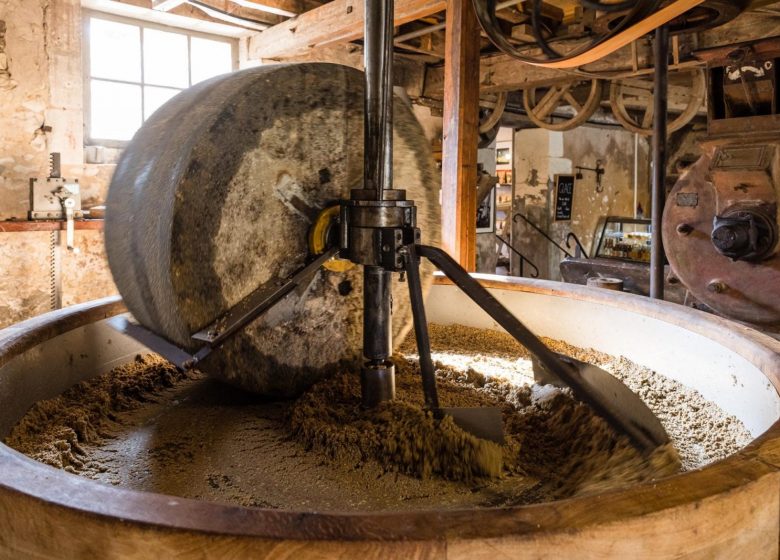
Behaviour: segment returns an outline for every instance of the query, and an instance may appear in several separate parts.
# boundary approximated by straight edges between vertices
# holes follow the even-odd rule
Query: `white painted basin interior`
[[[551,282],[514,280],[514,289],[491,288],[491,292],[536,334],[566,341],[573,345],[627,358],[698,390],[704,396],[743,421],[755,438],[780,418],[780,397],[762,370],[778,367],[777,353],[780,343],[741,326],[672,304],[651,304],[646,298]],[[134,341],[117,333],[102,320],[59,335],[24,352],[0,367],[0,437],[4,436],[35,401],[55,396],[79,381],[107,371],[146,349]],[[458,324],[501,330],[494,322],[455,286],[434,285],[426,301],[429,322],[443,324]],[[21,325],[0,331],[0,342],[25,326]]]
[[[615,356],[622,356],[697,390],[705,397],[742,421],[755,438],[766,430],[780,417],[780,397],[758,364],[752,362],[742,354],[752,355],[738,332],[730,332],[729,327],[739,331],[744,327],[669,303],[654,304],[659,310],[653,317],[633,309],[633,303],[649,304],[648,298],[612,292],[603,295],[594,288],[528,280],[527,285],[539,288],[547,287],[570,292],[581,297],[567,297],[528,291],[490,289],[491,293],[537,335],[561,340],[582,348],[590,348]],[[499,330],[504,330],[454,285],[435,285],[427,299],[426,309],[430,323],[455,324]],[[769,347],[778,347],[775,340],[759,335]],[[730,340],[737,349],[724,345],[723,338]],[[678,324],[686,318],[691,317],[688,327]],[[692,331],[695,320],[697,329]]]

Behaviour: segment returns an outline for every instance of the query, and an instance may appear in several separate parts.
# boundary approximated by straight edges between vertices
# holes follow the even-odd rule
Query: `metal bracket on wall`
[[[605,172],[605,168],[601,166],[603,162],[597,159],[595,168],[592,168],[580,166],[576,166],[575,168],[577,172],[575,176],[577,180],[581,180],[583,177],[582,171],[590,171],[596,173],[596,192],[599,193],[603,192],[604,188],[602,182],[602,177]]]

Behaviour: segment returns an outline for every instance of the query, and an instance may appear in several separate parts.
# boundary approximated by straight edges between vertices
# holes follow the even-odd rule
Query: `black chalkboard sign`
[[[555,220],[571,220],[572,216],[572,207],[575,179],[575,175],[561,175],[555,175],[556,194],[555,205]]]

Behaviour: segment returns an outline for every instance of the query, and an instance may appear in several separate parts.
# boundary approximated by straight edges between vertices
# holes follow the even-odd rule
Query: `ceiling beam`
[[[250,37],[249,46],[249,58],[254,60],[283,58],[302,54],[308,50],[333,43],[352,41],[363,37],[364,15],[364,0],[334,0],[328,3],[268,29],[261,33]],[[446,0],[395,0],[395,22],[396,26],[428,16],[446,9]]]
[[[81,0],[82,7],[94,10],[156,23],[167,26],[231,37],[242,37],[252,32],[248,29],[217,20],[190,6],[183,4],[169,11],[156,10],[152,8],[152,0]],[[269,18],[278,17],[269,15]]]
[[[505,55],[498,55],[482,58],[480,70],[480,89],[482,93],[520,90],[532,87],[542,87],[570,80],[573,75],[571,71],[535,67]],[[720,27],[697,33],[697,49],[705,49],[742,43],[769,37],[780,36],[780,19],[770,18],[756,12],[746,12],[728,24]],[[636,59],[632,53],[631,47],[624,47],[585,67],[594,74],[631,73],[635,67],[652,72],[652,54],[649,42],[645,39],[641,39],[635,43]],[[444,90],[444,66],[428,67],[426,72],[424,96],[436,99],[442,99]],[[690,62],[680,66],[695,66],[697,62]],[[536,51],[529,51],[529,55],[539,53]]]
[[[256,12],[249,13],[242,8],[228,3],[227,0],[186,0],[183,4],[168,11],[168,13],[199,20],[213,22],[243,28],[247,33],[264,30],[280,21],[279,16]],[[274,21],[266,21],[270,18]]]
[[[152,0],[152,8],[156,10],[163,11],[169,11],[185,3],[187,0]]]
[[[249,0],[204,0],[193,2],[186,0],[150,0],[152,9],[159,11],[170,12],[192,17],[193,10],[186,7],[191,6],[201,13],[205,13],[210,19],[230,24],[240,24],[234,17],[248,19],[264,25],[258,26],[251,23],[241,26],[260,31],[268,26],[277,24],[306,10],[301,0],[264,0],[260,2]]]
[[[299,2],[292,0],[276,0],[272,1],[264,0],[260,2],[252,0],[229,0],[240,6],[284,17],[293,17],[304,11]]]

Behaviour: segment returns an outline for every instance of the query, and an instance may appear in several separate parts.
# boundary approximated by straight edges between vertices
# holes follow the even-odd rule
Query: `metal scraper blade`
[[[451,407],[436,409],[442,415],[451,416],[455,424],[462,429],[478,438],[494,442],[500,445],[504,445],[503,422],[502,415],[500,409],[487,407]]]
[[[619,432],[625,432],[647,452],[669,443],[669,438],[662,424],[641,398],[617,378],[597,366],[558,354],[562,361],[574,367],[574,372],[580,383],[569,386],[543,367],[536,359],[532,360],[535,380],[541,384],[550,384],[560,387],[570,387],[577,398],[590,406]]]

